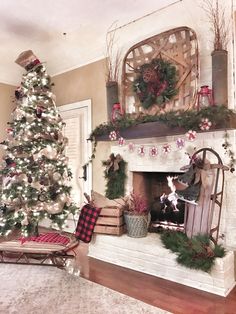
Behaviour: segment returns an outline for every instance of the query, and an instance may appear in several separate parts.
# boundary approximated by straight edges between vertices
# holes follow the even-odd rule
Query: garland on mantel
[[[197,111],[193,109],[189,110],[184,110],[172,111],[159,114],[154,116],[150,115],[140,115],[137,117],[135,117],[131,114],[126,114],[118,120],[108,122],[101,124],[94,129],[90,135],[90,140],[95,141],[97,137],[104,135],[109,135],[113,131],[119,132],[120,131],[139,124],[158,121],[165,124],[171,128],[176,127],[180,127],[186,130],[192,129],[196,131],[199,130],[203,130],[203,122],[206,118],[210,122],[210,126],[213,130],[216,127],[226,128],[228,126],[230,118],[235,113],[231,110],[223,106],[210,106]]]
[[[135,117],[131,114],[125,114],[119,119],[100,124],[92,131],[89,138],[92,142],[93,146],[92,154],[85,166],[88,166],[92,162],[95,157],[97,142],[97,138],[100,136],[109,136],[110,140],[116,140],[110,137],[120,135],[120,132],[130,127],[145,123],[159,121],[171,128],[178,127],[188,131],[186,134],[188,140],[193,140],[197,131],[207,131],[216,128],[221,128],[223,129],[229,127],[230,118],[235,117],[235,112],[223,106],[209,106],[198,111],[194,109],[173,111],[163,113],[154,116],[150,115],[140,115]],[[230,145],[228,141],[225,140],[223,146],[230,158],[230,168],[231,172],[234,172],[235,159],[231,149],[229,150]],[[177,139],[176,143],[177,147],[181,149],[184,145],[182,139]],[[125,141],[122,137],[118,138],[119,145],[123,145],[120,141]],[[157,152],[153,150],[150,154],[155,157]],[[162,149],[168,154],[168,147]],[[139,153],[142,156],[142,147]]]

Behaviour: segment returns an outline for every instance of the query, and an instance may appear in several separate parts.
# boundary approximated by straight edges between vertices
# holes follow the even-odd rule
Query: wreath
[[[177,71],[175,66],[168,61],[159,58],[157,59],[153,59],[150,63],[142,65],[138,70],[140,74],[138,78],[133,82],[133,88],[137,95],[140,101],[143,108],[147,109],[151,107],[152,105],[157,104],[159,107],[164,108],[165,104],[170,101],[172,97],[176,95],[179,91],[175,88],[177,81]]]

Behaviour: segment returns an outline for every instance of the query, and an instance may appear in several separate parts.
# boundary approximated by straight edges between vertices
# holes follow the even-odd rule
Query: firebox
[[[151,216],[151,226],[152,230],[156,228],[162,227],[166,227],[177,228],[182,229],[184,222],[185,202],[178,200],[176,204],[172,203],[168,198],[168,196],[171,192],[168,182],[167,177],[176,177],[182,173],[170,172],[133,172],[133,189],[134,193],[138,194],[147,200],[149,205]]]

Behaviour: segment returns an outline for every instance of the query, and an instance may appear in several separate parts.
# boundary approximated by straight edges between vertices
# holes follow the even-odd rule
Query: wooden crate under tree
[[[107,207],[103,207],[100,214],[95,226],[94,231],[94,233],[108,234],[113,235],[122,235],[124,232],[124,223],[123,210],[120,208],[113,206],[109,206]]]

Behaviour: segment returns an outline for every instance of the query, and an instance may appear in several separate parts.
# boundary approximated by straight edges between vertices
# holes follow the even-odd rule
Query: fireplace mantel
[[[119,130],[119,135],[124,138],[127,139],[141,139],[146,138],[170,136],[184,134],[188,131],[187,130],[183,128],[179,127],[171,127],[164,123],[159,121],[154,121],[156,122],[151,122],[143,123],[129,127],[128,128]],[[205,133],[217,131],[229,130],[233,130],[233,128],[229,128],[215,127],[217,128],[212,128],[208,131],[200,131],[199,129],[198,133]],[[106,134],[95,137],[97,141],[110,141],[109,134]]]

